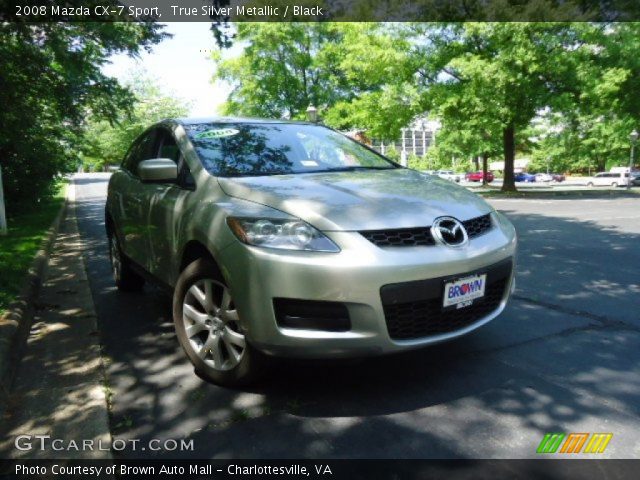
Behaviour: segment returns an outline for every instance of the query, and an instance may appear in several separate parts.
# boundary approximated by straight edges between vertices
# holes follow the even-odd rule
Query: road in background
[[[623,191],[625,186],[614,187],[606,186],[600,186],[588,187],[587,184],[591,177],[570,177],[562,182],[515,182],[517,189],[527,191],[569,191],[580,190],[587,191],[591,193],[613,191]],[[464,180],[458,183],[473,190],[486,188],[501,189],[503,182],[502,178],[498,178],[488,184],[488,187],[483,187],[481,182],[471,182]],[[632,186],[633,189],[639,189],[635,186]]]
[[[637,459],[640,448],[640,356],[640,198],[490,200],[515,223],[520,239],[516,296],[501,317],[461,340],[405,354],[362,360],[340,361],[279,361],[271,378],[261,386],[239,390],[221,388],[198,379],[179,347],[173,331],[170,298],[158,290],[146,287],[143,294],[118,293],[112,283],[104,227],[104,208],[107,174],[77,175],[78,223],[86,244],[85,259],[113,391],[112,428],[115,439],[193,439],[195,451],[156,452],[128,449],[115,455],[132,458],[244,458],[531,458],[546,432],[610,432],[614,434],[604,457]]]

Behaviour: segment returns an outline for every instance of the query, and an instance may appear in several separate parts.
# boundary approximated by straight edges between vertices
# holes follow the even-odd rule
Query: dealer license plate
[[[487,274],[480,274],[462,278],[452,281],[446,283],[444,289],[443,308],[455,306],[457,308],[463,308],[471,305],[475,299],[483,297],[485,293],[486,278]]]

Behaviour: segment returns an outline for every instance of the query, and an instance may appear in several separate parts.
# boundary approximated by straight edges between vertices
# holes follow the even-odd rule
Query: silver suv
[[[199,374],[217,383],[227,385],[246,383],[257,376],[269,355],[296,357],[347,357],[387,354],[450,340],[473,331],[502,312],[513,286],[516,234],[510,222],[478,196],[451,182],[401,167],[372,150],[328,128],[312,124],[266,120],[223,118],[200,120],[166,120],[150,128],[137,139],[109,183],[106,220],[114,278],[120,290],[140,290],[150,277],[173,290],[173,316],[178,339]]]

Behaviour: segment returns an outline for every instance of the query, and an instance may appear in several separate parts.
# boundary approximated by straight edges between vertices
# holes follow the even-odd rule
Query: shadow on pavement
[[[637,303],[640,236],[604,228],[594,223],[554,217],[506,212],[519,230],[518,294],[527,301],[515,301],[499,319],[469,337],[429,349],[387,357],[346,361],[277,361],[270,379],[252,389],[232,390],[205,383],[195,376],[173,333],[170,299],[158,290],[145,287],[144,294],[121,294],[112,285],[104,234],[103,199],[89,197],[79,202],[78,219],[86,244],[86,262],[106,355],[113,397],[111,426],[116,438],[193,438],[195,452],[162,452],[162,457],[221,458],[233,457],[316,458],[439,458],[532,456],[543,434],[606,416],[623,426],[630,415],[637,415],[640,395],[640,370]],[[153,452],[128,449],[115,455],[132,458],[153,457]],[[560,307],[560,311],[542,309],[535,301],[543,301]],[[594,312],[599,318],[583,318],[582,311]]]

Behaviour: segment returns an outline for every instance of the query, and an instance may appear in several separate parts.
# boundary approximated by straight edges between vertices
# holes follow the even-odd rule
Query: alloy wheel
[[[231,370],[239,364],[243,357],[246,347],[245,337],[240,328],[237,312],[233,303],[230,290],[224,284],[212,279],[201,279],[193,284],[187,291],[183,303],[183,311],[182,320],[184,324],[188,347],[209,367],[215,370],[222,371]]]

